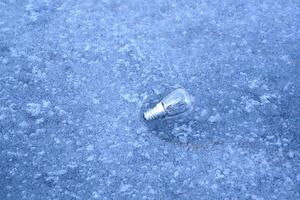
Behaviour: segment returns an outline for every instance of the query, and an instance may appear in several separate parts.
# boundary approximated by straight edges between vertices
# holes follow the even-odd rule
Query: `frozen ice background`
[[[0,0],[0,199],[46,199],[105,199],[162,199],[166,200],[185,199],[247,199],[251,200],[276,199],[300,199],[300,52],[300,0],[224,0],[176,0],[129,1],[113,0]],[[194,112],[185,119],[176,119],[153,125],[143,123],[140,113],[179,85],[187,89],[195,98]]]

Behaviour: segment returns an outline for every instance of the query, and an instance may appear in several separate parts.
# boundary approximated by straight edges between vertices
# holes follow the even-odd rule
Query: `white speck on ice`
[[[218,187],[218,185],[216,184],[214,184],[211,186],[212,190],[216,190]]]
[[[8,57],[7,59],[6,57],[2,59],[2,63],[5,64],[9,63],[8,62]]]
[[[40,124],[44,122],[44,118],[40,118],[36,120],[36,124]]]
[[[278,97],[274,94],[265,94],[261,96],[260,99],[263,104],[265,104],[270,103],[270,99]]]
[[[130,95],[132,94],[123,94],[122,97],[125,101],[132,103],[138,102],[139,100],[138,95],[136,94]]]
[[[0,115],[0,120],[3,120],[7,117],[3,114]]]
[[[94,98],[93,100],[92,100],[94,104],[99,104],[100,103],[99,99]]]
[[[120,188],[120,192],[125,192],[131,187],[133,187],[129,184],[121,184]]]
[[[93,198],[99,198],[100,196],[97,192],[93,192],[92,194]]]
[[[209,112],[205,109],[204,108],[201,112],[201,116],[203,117],[207,115],[208,113]]]
[[[41,150],[43,151],[38,152],[38,155],[44,155],[45,153],[45,151]]]
[[[144,156],[148,159],[150,159],[150,157],[149,153],[145,153]]]
[[[221,171],[222,170],[218,169],[215,171],[215,175],[217,179],[221,179],[225,177]]]
[[[215,114],[217,115],[213,115],[209,117],[208,121],[214,123],[212,122],[217,122],[221,120],[221,117],[219,113]]]
[[[63,169],[60,170],[49,172],[49,175],[53,176],[57,176],[62,175],[67,173],[67,170]]]
[[[255,79],[253,80],[252,80],[250,84],[249,85],[249,86],[251,89],[258,88],[260,84],[259,85],[259,80]]]
[[[4,140],[8,140],[9,138],[7,134],[4,134],[3,137]]]
[[[55,137],[54,140],[56,144],[57,142],[57,144],[61,143],[60,139],[59,139]]]
[[[250,99],[246,101],[246,104],[245,109],[247,112],[251,112],[254,106],[259,105],[261,104],[259,102],[252,99]]]
[[[50,105],[50,101],[44,100],[42,101],[42,105],[44,108],[48,108]]]
[[[26,112],[30,114],[32,116],[36,116],[40,114],[41,112],[41,106],[40,104],[32,103],[28,103],[27,105]]]
[[[294,158],[295,154],[295,153],[291,151],[289,152],[288,153],[288,157],[290,158]]]
[[[94,160],[95,157],[96,156],[92,155],[90,156],[85,160],[90,161]]]
[[[94,146],[92,145],[88,145],[86,148],[87,151],[90,151],[94,150]]]
[[[25,121],[22,122],[18,125],[23,128],[28,127],[30,125]]]

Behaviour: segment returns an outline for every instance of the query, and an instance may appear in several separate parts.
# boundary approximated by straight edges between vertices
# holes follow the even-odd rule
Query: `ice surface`
[[[223,1],[159,0],[148,1],[92,0],[73,1],[45,0],[1,0],[0,5],[0,199],[139,199],[292,199],[300,199],[300,137],[299,133],[300,99],[299,95],[300,33],[300,2],[296,0],[252,0],[248,1],[228,0]],[[141,119],[141,112],[155,104],[178,86],[186,88],[195,98],[195,111],[186,118],[147,124]]]

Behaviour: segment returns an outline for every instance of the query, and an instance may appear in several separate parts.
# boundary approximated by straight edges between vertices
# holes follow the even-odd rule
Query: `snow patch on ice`
[[[212,122],[217,122],[221,120],[221,117],[219,113],[216,114],[211,116],[210,116],[208,120],[209,122],[214,123]]]
[[[120,192],[125,192],[130,188],[133,186],[129,184],[124,184],[122,183],[120,187]]]
[[[29,103],[25,106],[27,106],[26,108],[26,112],[32,116],[38,116],[41,112],[41,105],[36,103]]]

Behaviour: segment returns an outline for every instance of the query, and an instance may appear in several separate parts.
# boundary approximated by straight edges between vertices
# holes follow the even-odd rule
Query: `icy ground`
[[[300,199],[300,98],[299,94],[300,58],[300,0],[198,0],[153,0],[149,1],[127,0],[0,0],[0,199],[26,199],[30,200],[71,199],[161,199],[165,200],[230,199],[266,200],[270,199],[293,200]],[[195,109],[193,114],[183,120],[177,119],[154,125],[144,123],[141,118],[141,111],[156,102],[167,93],[179,86],[185,87],[195,98]]]

